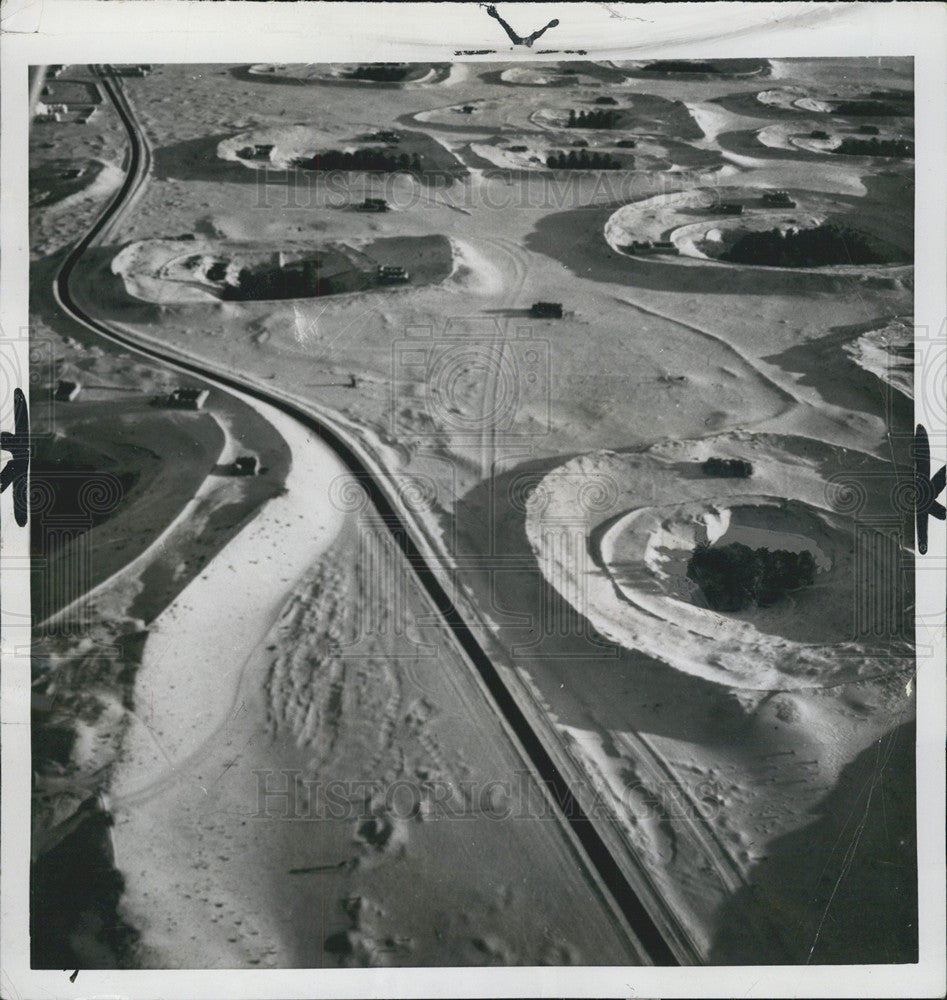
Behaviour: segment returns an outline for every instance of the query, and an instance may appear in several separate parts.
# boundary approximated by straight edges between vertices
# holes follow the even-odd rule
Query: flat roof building
[[[530,313],[533,317],[540,318],[563,318],[563,308],[561,303],[555,302],[540,301],[535,303],[531,306]]]
[[[174,408],[197,410],[201,409],[209,396],[209,390],[205,389],[185,388],[178,388],[171,392],[167,398],[166,402],[169,407]]]
[[[383,284],[395,284],[408,282],[410,275],[404,267],[393,265],[383,265],[378,268],[378,279]]]
[[[242,476],[254,476],[258,474],[259,470],[259,459],[255,456],[247,455],[236,458],[233,464],[233,470],[235,475]]]
[[[78,395],[81,390],[81,384],[75,381],[69,380],[60,380],[57,385],[54,395],[55,401],[68,402],[73,401]]]

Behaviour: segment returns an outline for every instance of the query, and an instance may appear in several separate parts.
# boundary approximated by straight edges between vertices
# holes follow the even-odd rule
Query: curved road
[[[103,88],[115,107],[127,131],[129,147],[124,184],[86,235],[69,252],[54,278],[53,296],[64,312],[93,333],[129,351],[160,362],[217,390],[240,392],[274,406],[320,436],[363,487],[426,594],[432,600],[464,654],[478,674],[554,802],[560,806],[566,820],[654,965],[695,964],[698,960],[687,935],[667,908],[643,886],[633,887],[569,787],[568,782],[544,746],[498,672],[425,559],[381,476],[338,429],[279,393],[262,389],[222,368],[188,358],[164,345],[146,344],[90,315],[74,300],[69,283],[77,264],[137,200],[150,173],[151,151],[115,74],[107,67],[97,67]],[[651,897],[645,905],[638,893]]]

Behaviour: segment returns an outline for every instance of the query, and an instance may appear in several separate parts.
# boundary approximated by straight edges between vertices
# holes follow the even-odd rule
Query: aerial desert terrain
[[[32,409],[38,433],[34,475],[34,647],[33,964],[44,967],[222,968],[916,962],[917,955],[911,478],[914,218],[913,67],[907,58],[699,62],[458,62],[454,64],[51,66],[45,88],[30,134]],[[811,572],[806,585],[725,608],[693,570],[697,552],[768,551]]]

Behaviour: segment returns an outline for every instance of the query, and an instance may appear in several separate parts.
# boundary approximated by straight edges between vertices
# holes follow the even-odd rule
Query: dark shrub
[[[813,228],[783,232],[778,229],[762,232],[748,232],[741,236],[728,252],[721,255],[722,260],[744,264],[785,267],[816,267],[828,265],[857,265],[890,263],[890,256],[877,241],[847,227],[828,223]]]
[[[726,459],[711,457],[702,464],[702,471],[707,475],[712,476],[734,478],[749,478],[753,472],[753,466],[749,461],[737,459]]]
[[[847,137],[832,151],[837,154],[878,156],[894,158],[909,158],[915,155],[914,143],[910,140],[896,139],[881,139],[877,138],[865,139]]]
[[[688,563],[687,576],[701,588],[711,608],[720,611],[738,611],[752,605],[767,606],[774,604],[788,592],[813,583],[816,575],[815,560],[809,551],[795,553],[784,550],[752,549],[740,543],[714,548],[705,543],[698,546]]]
[[[899,116],[910,115],[912,108],[912,102],[910,98],[902,100],[898,95],[890,95],[890,99],[885,101],[865,100],[858,100],[844,101],[835,105],[833,109],[833,114],[852,116]]]
[[[351,79],[366,80],[380,82],[398,82],[402,80],[408,75],[409,67],[405,65],[384,63],[380,64],[372,64],[359,66],[344,75]]]
[[[594,110],[590,111],[582,110],[577,114],[574,109],[570,109],[567,127],[572,128],[595,129],[615,129],[618,118],[616,112],[612,110]]]
[[[713,63],[688,60],[660,60],[646,64],[643,68],[643,72],[662,73],[720,73],[719,69]]]
[[[763,565],[763,575],[762,584],[756,596],[756,602],[761,606],[768,606],[777,602],[786,592],[810,585],[815,581],[816,567],[814,558],[810,552],[806,551],[795,553],[784,550],[772,550],[762,549],[756,553],[762,557]]]
[[[712,609],[722,611],[738,611],[754,603],[763,583],[763,564],[756,552],[745,545],[735,543],[721,548],[713,548],[705,544],[698,546],[688,563],[687,576],[699,585]]]

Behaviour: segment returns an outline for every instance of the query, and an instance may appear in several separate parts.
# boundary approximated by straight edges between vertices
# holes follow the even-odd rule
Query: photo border
[[[0,497],[3,537],[0,583],[2,587],[2,812],[0,816],[0,996],[11,997],[275,998],[404,996],[521,997],[759,996],[941,996],[945,976],[944,821],[945,646],[943,629],[934,624],[917,636],[919,647],[933,651],[916,665],[919,915],[918,965],[715,967],[685,968],[563,967],[222,970],[88,970],[42,971],[29,969],[28,906],[30,831],[30,658],[29,595],[29,531],[13,526],[12,489]],[[327,62],[412,60],[482,62],[555,61],[557,54],[511,47],[477,3],[428,3],[192,3],[185,0],[129,0],[121,4],[83,0],[8,0],[3,10],[0,66],[3,134],[0,148],[0,350],[23,387],[28,386],[28,340],[14,333],[28,328],[28,129],[27,68],[30,64],[117,62]],[[927,3],[723,3],[665,4],[503,4],[503,13],[518,25],[561,22],[543,41],[544,49],[560,45],[574,59],[868,56],[914,56],[916,89],[915,322],[943,341],[947,322],[947,234],[943,178],[947,173],[944,95],[947,91],[947,6]],[[944,573],[923,572],[936,559],[944,566],[944,524],[931,520],[929,557],[917,557],[918,616],[941,622],[946,598]],[[946,461],[944,417],[928,408],[938,389],[938,372],[929,366],[916,370],[915,413],[930,435],[933,469]],[[12,401],[1,399],[0,425],[12,430]],[[485,47],[496,48],[493,54],[455,54]]]

